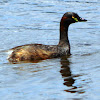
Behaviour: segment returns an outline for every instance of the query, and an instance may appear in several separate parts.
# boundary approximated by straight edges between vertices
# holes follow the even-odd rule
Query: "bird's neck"
[[[65,24],[63,20],[64,19],[61,19],[60,26],[60,40],[58,45],[62,46],[66,46],[66,45],[70,47],[70,45],[68,37],[68,31],[69,23],[67,24],[68,23]]]

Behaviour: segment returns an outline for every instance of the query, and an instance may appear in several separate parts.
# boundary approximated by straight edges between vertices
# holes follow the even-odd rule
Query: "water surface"
[[[0,100],[57,100],[100,100],[100,24],[99,26],[100,20],[100,1],[98,0],[69,0],[31,0],[1,0],[0,3]],[[28,63],[12,64],[7,61],[7,54],[1,50],[7,50],[16,46],[32,43],[52,44],[56,45],[59,41],[59,23],[61,18],[64,13],[69,11],[76,12],[82,17],[88,20],[87,22],[83,23],[78,23],[72,24],[69,28],[69,38],[71,46],[71,51],[72,55],[68,58],[63,58],[49,59],[41,61],[37,63]]]

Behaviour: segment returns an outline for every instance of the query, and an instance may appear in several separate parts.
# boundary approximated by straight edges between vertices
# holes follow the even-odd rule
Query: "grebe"
[[[70,24],[77,22],[84,22],[88,20],[84,19],[81,19],[83,18],[79,17],[77,13],[71,12],[66,12],[61,19],[60,24],[60,39],[58,45],[51,45],[35,44],[29,44],[15,47],[9,50],[13,51],[12,52],[8,59],[10,63],[11,62],[27,61],[31,61],[40,60],[49,59],[58,57],[70,55],[70,45],[68,37],[68,28]]]

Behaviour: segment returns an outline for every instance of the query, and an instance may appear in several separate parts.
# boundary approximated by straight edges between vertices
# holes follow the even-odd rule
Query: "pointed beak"
[[[77,21],[82,22],[86,22],[88,20],[81,18]]]

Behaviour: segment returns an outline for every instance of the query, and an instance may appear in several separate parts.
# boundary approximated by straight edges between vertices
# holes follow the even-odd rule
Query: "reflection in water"
[[[81,93],[85,93],[82,91],[78,91],[77,88],[83,88],[81,87],[73,86],[73,85],[75,82],[75,80],[72,74],[71,73],[70,66],[70,62],[68,58],[64,57],[62,58],[61,59],[61,66],[62,64],[60,72],[62,76],[64,79],[64,85],[68,86],[66,87],[71,87],[71,89],[64,90],[64,91],[72,93],[77,93],[75,92]],[[76,76],[79,77],[79,76],[80,75]]]
[[[60,71],[63,77],[65,82],[64,85],[71,86],[73,85],[75,80],[73,78],[71,75],[70,67],[70,63],[68,59],[66,59],[62,58],[61,61],[62,66],[61,67],[61,71]]]

